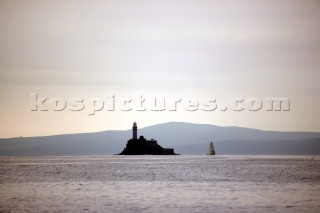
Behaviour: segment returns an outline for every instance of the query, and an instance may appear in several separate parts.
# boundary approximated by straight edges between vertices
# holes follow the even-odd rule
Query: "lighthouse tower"
[[[133,135],[132,139],[137,139],[137,125],[135,121],[133,124],[132,131]]]

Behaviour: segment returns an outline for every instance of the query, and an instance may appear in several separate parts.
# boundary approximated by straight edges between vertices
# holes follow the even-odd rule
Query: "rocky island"
[[[124,149],[119,155],[178,155],[174,153],[174,149],[170,148],[164,148],[159,145],[156,140],[152,139],[151,140],[147,140],[142,136],[141,135],[138,139],[137,136],[137,125],[135,121],[132,128],[133,138],[128,141],[126,146]]]

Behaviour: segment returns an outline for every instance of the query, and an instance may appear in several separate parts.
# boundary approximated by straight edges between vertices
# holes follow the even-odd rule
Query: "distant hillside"
[[[267,131],[238,127],[224,127],[206,124],[197,124],[177,122],[171,122],[147,127],[138,130],[138,135],[143,135],[148,139],[155,138],[161,146],[175,148],[175,153],[186,154],[206,154],[210,141],[214,142],[217,154],[276,154],[309,155],[320,155],[320,132],[287,132]],[[39,137],[28,137],[18,138],[0,139],[0,155],[92,155],[115,154],[120,153],[123,149],[127,142],[131,137],[131,129],[123,131],[108,131],[93,133],[89,133],[62,135]]]
[[[311,139],[307,140],[301,140],[279,141],[218,141],[214,143],[215,147],[216,153],[222,155],[230,154],[243,155],[320,155],[320,139]],[[204,143],[199,145],[199,144],[180,145],[175,147],[180,153],[189,154],[202,154],[207,153],[209,143]]]

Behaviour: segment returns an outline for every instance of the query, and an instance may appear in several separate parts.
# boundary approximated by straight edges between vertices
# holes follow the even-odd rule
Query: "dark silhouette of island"
[[[178,155],[174,153],[174,149],[170,148],[164,148],[159,145],[156,140],[152,139],[151,140],[147,140],[143,137],[145,136],[140,136],[138,140],[137,135],[137,126],[136,122],[133,123],[132,132],[132,139],[130,139],[127,143],[126,147],[124,149],[120,154],[121,155]]]

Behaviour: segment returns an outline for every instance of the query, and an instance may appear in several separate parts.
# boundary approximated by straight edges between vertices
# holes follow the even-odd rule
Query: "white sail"
[[[210,143],[207,155],[215,155],[215,152],[214,147],[212,142],[210,142]]]

